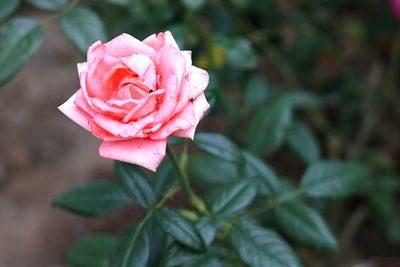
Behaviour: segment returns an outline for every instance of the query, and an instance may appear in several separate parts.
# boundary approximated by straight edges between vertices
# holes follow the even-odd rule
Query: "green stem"
[[[210,217],[212,216],[210,212],[208,211],[204,202],[200,197],[195,194],[190,185],[189,182],[188,176],[186,171],[184,171],[183,164],[179,164],[177,159],[176,158],[172,149],[168,144],[167,146],[167,154],[171,160],[175,169],[176,169],[179,178],[184,190],[186,193],[192,206],[196,208],[199,212],[206,215]],[[187,160],[185,157],[184,155],[184,159]]]
[[[304,194],[305,190],[304,188],[300,187],[295,190],[287,193],[275,200],[273,200],[266,205],[261,207],[250,210],[242,216],[240,216],[233,221],[232,224],[236,223],[236,222],[244,217],[250,217],[255,216],[261,213],[267,212],[281,205],[294,199],[303,194]]]
[[[45,17],[41,20],[41,25],[44,25],[58,18],[63,16],[75,7],[80,1],[81,0],[75,0],[73,1],[72,1],[60,11],[58,12]]]
[[[141,229],[147,222],[154,213],[156,211],[160,208],[162,207],[162,206],[165,202],[179,191],[180,191],[181,187],[180,185],[175,185],[177,186],[172,187],[163,197],[156,205],[147,212],[145,216],[142,220],[138,226],[138,231],[137,231],[138,233]]]
[[[195,194],[191,188],[189,183],[187,173],[183,171],[183,170],[176,157],[170,145],[167,145],[167,154],[171,160],[172,162],[174,167],[178,173],[178,176],[183,187],[190,200]]]
[[[148,221],[157,210],[162,207],[162,206],[168,199],[174,195],[181,189],[181,185],[176,185],[170,189],[156,205],[149,210],[146,214],[142,220],[138,225],[134,234],[131,240],[135,240],[142,230]],[[123,266],[125,266],[128,259],[129,258],[125,257]]]

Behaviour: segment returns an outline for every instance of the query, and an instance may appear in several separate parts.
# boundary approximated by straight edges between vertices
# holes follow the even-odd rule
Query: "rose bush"
[[[137,164],[155,171],[165,155],[167,139],[170,135],[193,139],[196,126],[209,105],[205,97],[204,92],[208,84],[208,73],[203,70],[192,65],[191,58],[191,51],[180,51],[178,46],[170,32],[163,32],[140,41],[128,34],[123,34],[104,44],[98,41],[89,48],[87,55],[87,62],[77,64],[80,81],[80,89],[58,109],[81,126],[103,141],[99,149],[100,156],[107,158]]]

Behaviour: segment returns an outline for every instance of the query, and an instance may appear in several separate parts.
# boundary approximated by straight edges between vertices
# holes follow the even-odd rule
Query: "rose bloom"
[[[400,18],[400,0],[390,0],[391,4],[391,8],[392,12],[396,17]]]
[[[196,127],[209,105],[205,97],[204,92],[208,84],[208,73],[203,70],[192,65],[191,56],[191,51],[181,51],[169,31],[152,35],[141,41],[128,34],[123,34],[104,44],[98,41],[88,48],[87,62],[77,64],[80,81],[80,88],[72,97],[59,107],[64,114],[81,126],[103,141],[99,149],[99,153],[102,157],[140,165],[151,170],[155,171],[165,155],[168,135],[193,139]]]

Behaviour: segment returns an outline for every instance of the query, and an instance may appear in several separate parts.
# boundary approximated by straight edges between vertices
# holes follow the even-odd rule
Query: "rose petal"
[[[177,80],[179,86],[182,80],[185,73],[185,58],[180,51],[172,46],[164,46],[157,54],[155,59],[155,63],[157,70],[161,75],[161,78],[167,79],[170,75],[176,76]],[[164,88],[161,84],[161,88]],[[176,88],[177,91],[180,88]],[[162,79],[160,81],[162,84]]]
[[[152,171],[156,171],[157,168],[161,162],[165,155],[166,147],[167,143],[167,139],[158,140],[140,139],[133,139],[129,140],[110,142],[107,141],[102,143],[99,149],[100,156],[111,159],[130,163],[139,165],[144,167]]]
[[[72,96],[63,104],[58,107],[59,110],[72,120],[85,129],[89,131],[90,131],[90,123],[91,119],[90,115],[83,110],[75,104],[75,101],[79,91]]]
[[[98,125],[93,121],[91,121],[90,126],[91,133],[95,136],[104,141],[119,141],[124,140],[131,139],[131,137],[124,137],[116,136],[105,130]],[[145,135],[141,135],[139,134],[136,136],[141,138],[146,137]]]
[[[124,123],[115,120],[106,116],[98,114],[92,119],[95,123],[106,131],[116,136],[124,138],[131,138],[141,136],[141,131],[146,127],[154,123],[154,118],[153,114],[147,115],[149,116],[144,117],[139,120],[134,122]]]
[[[140,77],[144,80],[143,84],[144,84],[150,89],[156,90],[156,70],[153,61],[148,57],[149,56],[136,54],[129,57],[121,58],[122,62],[129,68],[133,71]]]
[[[160,104],[155,116],[155,123],[163,122],[167,120],[173,116],[176,106],[177,102],[177,98],[178,90],[177,92],[178,83],[177,78],[174,76],[169,76],[163,81],[162,85],[165,91],[164,96]]]
[[[158,101],[159,95],[164,94],[166,90],[162,89],[153,92],[147,95],[142,99],[140,101],[123,119],[123,122],[127,122],[131,120],[137,120],[149,114],[155,110]]]
[[[204,92],[208,85],[209,81],[209,77],[208,73],[204,70],[196,67],[195,66],[191,66],[190,71],[186,78],[187,78],[188,81],[192,86],[190,97],[191,98],[195,98],[199,95]]]
[[[120,62],[117,58],[109,56],[104,56],[102,57],[98,57],[93,60],[92,64],[88,64],[88,70],[85,83],[85,89],[81,84],[82,89],[86,90],[89,97],[96,97],[104,99],[110,98],[114,92],[114,91],[104,85],[106,85],[108,77],[110,77],[110,71],[112,72],[120,66]]]
[[[105,50],[105,54],[111,55],[117,57],[125,57],[130,56],[134,54],[144,54],[150,56],[154,54],[155,50],[150,46],[144,43],[130,35],[125,33],[123,33],[110,41],[104,44]]]
[[[204,115],[204,114],[208,109],[210,106],[204,94],[201,94],[195,99],[193,103],[194,107],[195,117],[196,120],[193,127],[188,128],[188,129],[175,131],[172,135],[177,137],[188,138],[193,139],[197,125]]]
[[[76,98],[74,102],[77,106],[86,112],[90,117],[94,117],[97,113],[87,102],[82,89],[79,89],[76,93]]]
[[[116,106],[113,106],[105,102],[101,99],[96,98],[92,98],[90,99],[92,104],[96,110],[103,114],[107,113],[119,118],[122,118],[129,112],[124,109]]]
[[[172,32],[167,31],[166,32],[162,32],[157,34],[150,35],[150,36],[143,40],[143,44],[144,43],[152,47],[157,50],[160,50],[163,46],[170,45],[174,47],[179,50],[179,48],[176,42],[171,33]]]
[[[190,72],[190,69],[192,65],[192,61],[191,57],[192,55],[192,51],[188,50],[185,50],[181,51],[181,53],[185,60],[185,71],[183,72],[188,73]]]
[[[182,129],[189,129],[196,125],[197,121],[195,116],[195,112],[193,103],[189,102],[183,110],[178,114],[174,115],[168,122],[164,123],[162,127],[158,130],[156,132],[150,133],[149,132],[149,137],[152,139],[161,139],[166,138],[172,133]]]

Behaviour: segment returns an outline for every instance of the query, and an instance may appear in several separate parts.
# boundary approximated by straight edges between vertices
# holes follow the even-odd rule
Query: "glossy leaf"
[[[116,176],[121,187],[130,198],[145,208],[151,208],[155,204],[156,200],[155,194],[148,180],[141,170],[136,166],[131,164],[115,161],[114,167]]]
[[[4,1],[0,1],[0,21],[1,21],[10,15],[17,9],[21,2],[21,0],[2,0]]]
[[[138,226],[125,231],[122,237],[115,250],[111,256],[111,260],[110,266],[115,267],[143,267],[147,266],[148,259],[150,254],[149,243],[149,239],[146,232],[143,228]]]
[[[17,72],[39,48],[42,42],[42,28],[37,20],[31,18],[21,17],[14,17],[0,28],[0,86],[2,85],[12,78]]]
[[[97,235],[93,235],[81,240],[69,249],[66,253],[66,256],[68,263],[74,267],[105,267],[109,266],[109,255],[116,245],[119,239],[111,235],[103,234],[99,234]]]
[[[155,219],[151,218],[146,224],[145,229],[146,232],[149,240],[149,253],[150,253],[148,262],[147,266],[152,267],[158,266],[162,259],[164,252],[166,244],[166,235],[165,231],[161,228],[155,220]]]
[[[173,170],[173,167],[171,162],[166,160],[164,160],[160,165],[157,170],[158,171],[154,173],[151,178],[151,182],[154,192],[154,193],[158,199],[162,198],[163,195],[171,188],[176,184],[178,180],[176,176],[176,174]]]
[[[318,248],[330,249],[331,250],[336,249],[338,245],[335,238],[323,218],[317,211],[310,207],[300,203],[289,203],[280,207],[276,208],[274,213],[276,221],[282,231],[295,241],[301,244]]]
[[[195,250],[200,251],[204,251],[205,247],[204,241],[198,231],[191,222],[177,213],[170,209],[164,208],[157,211],[155,215],[158,222],[163,229],[176,240],[181,243]]]
[[[252,202],[255,196],[257,191],[256,184],[249,180],[241,180],[233,183],[227,186],[222,190],[214,201],[212,208],[212,212],[218,214],[222,217],[229,217],[239,212]]]
[[[47,11],[54,11],[60,9],[65,6],[68,2],[68,0],[24,0],[33,6],[40,9]]]
[[[310,164],[320,159],[320,150],[318,142],[316,138],[313,134],[309,127],[301,123],[293,123],[293,125],[288,129],[286,142],[289,149],[296,155],[305,163]]]
[[[234,248],[238,253],[241,259],[247,264],[252,267],[299,267],[301,265],[294,252],[275,232],[268,230],[248,221],[242,221],[231,230],[230,237]]]
[[[307,195],[313,197],[336,198],[341,198],[346,197],[352,194],[356,191],[363,185],[363,181],[368,177],[369,173],[368,169],[360,164],[334,161],[320,161],[322,162],[317,162],[311,165],[303,176],[301,181],[301,185],[305,190]]]
[[[102,41],[106,41],[107,37],[103,23],[98,15],[94,12],[87,8],[80,7],[76,7],[61,18],[61,26],[63,31],[65,35],[81,52],[86,53],[88,47],[98,40]]]
[[[224,160],[234,162],[242,162],[242,155],[238,147],[234,143],[224,136],[220,134],[214,133],[199,133],[195,135],[194,144],[200,149],[204,151],[209,154]]]
[[[56,206],[71,212],[86,216],[94,216],[109,213],[121,207],[129,202],[129,200],[125,194],[120,188],[120,187],[113,183],[108,181],[99,181],[91,183],[84,184],[64,193],[56,198],[53,203]]]
[[[285,139],[287,130],[290,126],[292,122],[292,98],[288,95],[282,95],[264,108],[259,110],[254,116],[249,125],[246,136],[246,147],[252,152],[257,155],[269,154],[279,148]]]
[[[272,168],[271,168],[264,162],[252,153],[243,150],[242,153],[244,157],[245,161],[245,173],[246,177],[259,177],[262,183],[259,189],[263,194],[268,195],[273,195],[280,191],[280,184],[277,175]]]
[[[207,183],[225,183],[230,182],[237,178],[239,175],[237,166],[232,162],[228,162],[220,159],[213,156],[205,155],[191,155],[189,158],[189,166],[190,174],[197,179],[203,181]],[[207,168],[203,167],[207,165]]]
[[[169,247],[165,258],[164,266],[169,267],[177,266],[181,266],[189,263],[195,259],[204,255],[188,248],[177,242],[173,242]]]
[[[216,222],[212,221],[210,218],[206,217],[201,217],[197,222],[196,220],[195,226],[198,231],[202,237],[206,246],[210,245],[214,239],[215,237],[218,226]]]

